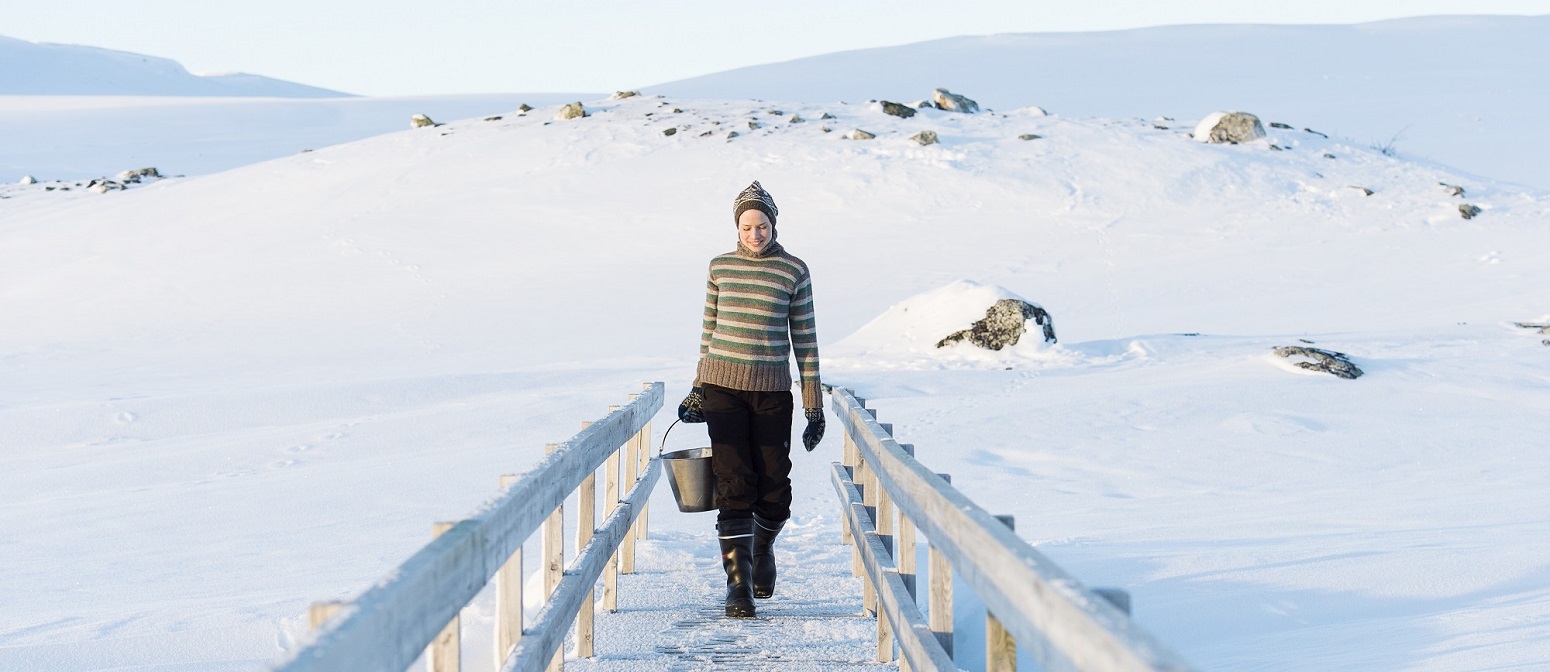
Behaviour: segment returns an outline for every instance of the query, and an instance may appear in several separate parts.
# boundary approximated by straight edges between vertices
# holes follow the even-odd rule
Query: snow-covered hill
[[[1035,33],[953,38],[896,47],[851,51],[745,68],[646,87],[649,92],[675,96],[758,98],[814,102],[917,99],[936,86],[965,93],[996,109],[1038,105],[1067,116],[1198,118],[1220,109],[1244,109],[1273,119],[1293,119],[1364,146],[1389,146],[1410,157],[1443,163],[1493,178],[1550,188],[1550,135],[1539,111],[1550,105],[1550,74],[1527,64],[1550,62],[1550,16],[1452,16],[1403,19],[1356,25],[1193,25],[1091,33]]]
[[[758,178],[780,202],[779,240],[812,266],[825,381],[858,388],[926,462],[993,511],[1017,515],[1017,531],[1086,582],[1130,589],[1138,621],[1203,668],[1467,670],[1507,666],[1550,656],[1550,605],[1542,575],[1550,554],[1550,458],[1539,448],[1550,403],[1544,336],[1513,323],[1550,319],[1549,196],[1307,133],[1296,116],[1264,142],[1222,147],[1192,140],[1193,122],[1048,116],[1027,108],[970,116],[927,110],[905,121],[872,105],[642,97],[590,103],[592,117],[556,122],[554,106],[390,134],[201,177],[165,180],[110,194],[10,186],[0,195],[0,436],[1,546],[0,669],[257,669],[294,642],[307,602],[357,592],[426,541],[430,522],[463,515],[493,491],[497,474],[519,472],[644,380],[665,380],[674,399],[692,380],[706,262],[733,245],[730,198]],[[981,362],[891,356],[869,321],[962,278],[1006,289],[1045,306],[1060,325],[1060,343]],[[1349,354],[1368,374],[1355,382],[1306,374],[1270,353],[1303,340]],[[829,486],[816,476],[797,482],[804,524],[828,516]],[[675,513],[664,489],[652,525],[701,533],[709,522]],[[840,453],[833,435],[798,470],[812,476]],[[942,142],[924,147],[909,137],[933,129]],[[877,139],[843,139],[859,127]]]
[[[0,95],[78,95],[187,96],[317,98],[345,97],[350,94],[244,73],[203,76],[191,74],[177,62],[164,58],[87,46],[37,43],[0,36]]]

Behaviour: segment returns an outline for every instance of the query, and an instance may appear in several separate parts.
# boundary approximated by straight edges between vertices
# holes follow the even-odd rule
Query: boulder
[[[20,179],[19,184],[25,185],[29,185],[36,184],[37,180],[31,175],[27,175]]]
[[[1482,209],[1480,207],[1467,203],[1459,204],[1459,211],[1462,217],[1467,220],[1472,219],[1482,213]]]
[[[635,97],[640,95],[638,91],[616,91],[611,97],[611,99],[617,100]]]
[[[923,130],[909,138],[924,146],[938,143],[938,136],[936,132],[928,130]]]
[[[843,136],[847,139],[856,140],[867,140],[876,138],[875,134],[859,129],[855,129]]]
[[[581,102],[573,102],[562,107],[558,113],[554,117],[555,120],[565,120],[590,116]]]
[[[915,109],[903,104],[887,101],[880,101],[882,111],[886,114],[902,118],[908,118],[913,117],[916,113]]]
[[[662,135],[666,136],[670,136],[674,135],[678,132],[678,128],[674,127],[670,127],[662,130]]]
[[[793,124],[799,123],[803,123],[806,121],[798,114],[794,114],[786,121]]]
[[[1445,188],[1446,192],[1449,196],[1464,197],[1465,195],[1465,190],[1462,186],[1439,182],[1439,185]]]
[[[535,108],[533,108],[525,103],[518,106],[518,111],[524,113],[530,111]]]
[[[975,113],[979,111],[979,106],[975,101],[964,96],[952,93],[946,89],[938,88],[933,91],[932,99],[939,109],[966,113]]]
[[[1266,137],[1266,133],[1259,117],[1245,112],[1218,112],[1207,116],[1196,128],[1193,135],[1196,140],[1213,144],[1239,144]]]
[[[1295,362],[1296,366],[1303,369],[1329,373],[1341,378],[1353,380],[1363,375],[1362,371],[1349,360],[1348,356],[1342,353],[1314,348],[1298,346],[1278,347],[1274,349],[1276,355],[1285,358],[1295,356],[1302,356],[1310,358],[1311,362],[1307,361]]]
[[[1044,340],[1048,343],[1057,343],[1051,316],[1041,306],[1021,300],[1008,298],[999,300],[987,310],[986,317],[974,323],[967,329],[950,334],[935,345],[938,349],[967,340],[977,347],[998,351],[1007,346],[1016,344],[1027,330],[1026,321],[1033,320],[1042,327]]]
[[[159,179],[163,177],[155,167],[144,168],[124,171],[116,175],[116,179],[120,182],[133,183],[139,183],[143,180],[149,178]]]
[[[411,128],[431,127],[436,126],[435,122],[425,114],[416,114],[411,116]]]

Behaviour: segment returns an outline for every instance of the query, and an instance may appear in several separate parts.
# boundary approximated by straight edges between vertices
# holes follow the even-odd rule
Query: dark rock
[[[736,131],[730,131],[726,137],[728,141],[734,138],[739,137],[740,134]]]
[[[1031,140],[1040,139],[1044,137],[1036,134],[1022,134],[1017,137],[1021,140],[1027,141]]]
[[[915,109],[902,104],[888,101],[881,101],[882,111],[886,114],[902,118],[908,118],[913,117],[916,113]]]
[[[534,108],[524,103],[519,105],[517,109],[521,112],[526,112],[530,111]]]
[[[767,110],[767,114],[774,116],[783,116],[784,112],[780,110],[775,109]]]
[[[1016,344],[1027,330],[1026,323],[1030,319],[1043,327],[1044,340],[1048,343],[1057,343],[1051,316],[1041,307],[1018,299],[1001,299],[988,309],[985,318],[974,323],[968,329],[953,333],[937,343],[936,347],[941,348],[966,340],[978,347],[998,351],[1007,346]]]
[[[1480,207],[1466,203],[1464,204],[1460,204],[1458,209],[1462,217],[1467,220],[1472,219],[1482,213],[1482,209]]]
[[[484,121],[497,121],[502,120],[503,116],[491,116],[483,118]]]
[[[675,107],[676,108],[672,108],[671,112],[675,114],[678,114],[683,113],[683,110]]]
[[[793,124],[799,123],[803,123],[806,121],[798,114],[794,114],[786,121]]]
[[[1349,360],[1348,356],[1342,353],[1315,348],[1310,348],[1298,346],[1276,347],[1274,351],[1279,356],[1285,358],[1296,355],[1311,358],[1313,362],[1295,362],[1296,366],[1303,369],[1329,373],[1341,378],[1353,380],[1363,375],[1362,371]]]
[[[616,91],[611,97],[611,99],[617,100],[635,97],[640,95],[638,91]]]
[[[702,133],[701,133],[699,137],[706,137],[712,135],[714,132],[714,130],[708,130]]]
[[[421,114],[416,114],[411,116],[411,128],[433,127],[439,125],[434,122],[427,115]]]
[[[749,130],[754,130],[760,128],[760,124],[756,121],[751,120],[747,122]]]
[[[1327,159],[1333,159],[1338,158],[1334,154],[1326,152],[1322,156]]]
[[[824,112],[820,118],[822,120],[827,120],[836,119],[836,117],[830,113]]]
[[[1540,334],[1545,334],[1550,335],[1550,323],[1515,322],[1515,326],[1525,329],[1537,329]]]
[[[1284,129],[1291,129],[1294,128],[1290,125],[1278,122],[1271,122],[1270,125],[1271,128]]]
[[[1371,196],[1374,192],[1366,187],[1355,185],[1349,185],[1349,188],[1360,190],[1366,196]]]
[[[678,132],[678,128],[674,127],[670,127],[663,130],[662,135],[666,136],[670,136],[674,135]]]
[[[1329,135],[1308,128],[1304,128],[1303,131],[1312,134],[1317,135],[1323,138],[1328,139]]]

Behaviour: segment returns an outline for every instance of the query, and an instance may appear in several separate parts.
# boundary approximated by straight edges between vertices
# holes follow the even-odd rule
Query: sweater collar
[[[756,259],[766,258],[775,256],[783,250],[782,246],[777,242],[772,240],[756,252],[750,249],[739,240],[737,244],[736,253],[737,255],[745,258]]]

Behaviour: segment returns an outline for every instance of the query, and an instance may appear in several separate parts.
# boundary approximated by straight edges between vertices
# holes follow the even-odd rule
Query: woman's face
[[[743,212],[738,218],[738,233],[740,242],[751,251],[758,252],[769,242],[772,236],[772,226],[767,215],[760,210],[751,208]]]

